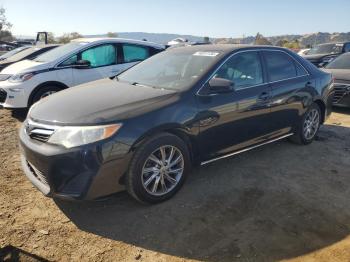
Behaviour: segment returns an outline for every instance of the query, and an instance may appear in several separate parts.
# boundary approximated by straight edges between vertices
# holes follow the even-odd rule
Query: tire
[[[177,192],[182,186],[190,169],[190,157],[188,148],[182,139],[174,135],[167,133],[162,133],[152,137],[147,140],[137,148],[131,161],[126,177],[126,188],[129,194],[139,201],[139,202],[153,204],[167,200],[177,193]],[[168,162],[163,159],[171,160]]]
[[[316,136],[318,131],[321,124],[321,111],[319,107],[316,103],[313,103],[308,109],[303,116],[299,125],[298,125],[296,133],[291,137],[291,141],[298,144],[305,145],[312,143]],[[310,122],[311,119],[314,122]]]
[[[35,92],[33,96],[29,105],[29,107],[41,99],[47,96],[62,90],[60,87],[56,86],[42,86],[44,87],[40,87],[38,91]]]

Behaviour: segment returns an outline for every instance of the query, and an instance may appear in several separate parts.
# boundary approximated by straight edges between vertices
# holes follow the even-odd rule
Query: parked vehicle
[[[0,56],[0,61],[4,60],[20,52],[29,48],[31,47],[29,46],[23,46],[19,47],[7,52]]]
[[[307,54],[302,56],[318,67],[323,67],[325,66],[339,55],[350,51],[350,42],[346,42],[342,43],[331,43],[321,44],[316,46],[309,50]]]
[[[156,203],[170,198],[179,190],[193,165],[202,165],[252,149],[288,137],[299,144],[308,144],[312,142],[320,126],[331,112],[332,78],[330,74],[320,71],[293,52],[286,49],[274,47],[222,45],[201,45],[171,49],[161,53],[129,69],[114,80],[106,79],[97,81],[61,92],[40,101],[32,107],[20,131],[20,138],[22,150],[22,165],[25,173],[32,183],[47,196],[69,199],[93,199],[125,189],[136,199],[143,202]]]
[[[0,71],[4,69],[6,67],[17,62],[28,59],[31,60],[44,53],[56,47],[58,47],[58,45],[45,45],[41,46],[33,46],[26,48],[22,48],[22,50],[0,61]]]
[[[303,55],[307,55],[310,50],[310,48],[304,48],[306,49],[302,49],[298,51],[298,55],[303,56]]]
[[[83,38],[74,40],[67,44],[49,51],[37,57],[31,61],[27,60],[16,63],[2,70],[0,77],[0,106],[7,108],[24,108],[29,107],[34,103],[44,97],[72,86],[81,84],[103,78],[114,76],[143,60],[163,50],[164,46],[153,43],[142,41],[113,38]]]
[[[181,44],[187,43],[189,42],[188,39],[182,38],[176,38],[172,40],[167,43],[168,48],[170,46]]]
[[[334,78],[334,85],[335,91],[333,99],[333,105],[337,106],[341,106],[350,107],[350,53],[345,53],[335,59],[326,66],[324,71],[332,74]]]

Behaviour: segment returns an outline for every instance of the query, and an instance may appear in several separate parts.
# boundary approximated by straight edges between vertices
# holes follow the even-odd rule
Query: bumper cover
[[[31,182],[37,188],[46,196],[74,200],[87,200],[99,198],[125,189],[122,183],[122,178],[128,168],[131,157],[130,146],[111,140],[105,141],[70,149],[34,140],[27,135],[22,127],[20,131],[21,163],[24,173]]]

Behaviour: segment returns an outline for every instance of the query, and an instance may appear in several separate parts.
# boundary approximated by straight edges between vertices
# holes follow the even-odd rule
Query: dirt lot
[[[79,203],[56,201],[43,197],[24,176],[20,168],[17,141],[17,129],[22,119],[20,112],[0,111],[0,248],[8,247],[0,252],[0,260],[4,259],[4,253],[12,247],[13,255],[23,261],[41,258],[59,261],[182,261],[187,259],[211,261],[271,261],[282,260],[305,261],[350,261],[350,110],[343,109],[333,113],[327,124],[321,128],[317,141],[308,146],[298,146],[284,140],[228,159],[219,161],[195,170],[181,191],[170,201],[154,206],[145,206],[137,203],[124,192],[115,195],[104,201]],[[36,254],[37,258],[31,258],[30,254]]]

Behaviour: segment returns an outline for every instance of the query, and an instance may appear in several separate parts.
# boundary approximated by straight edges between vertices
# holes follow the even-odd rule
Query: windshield
[[[13,61],[18,61],[25,58],[26,57],[40,50],[42,48],[38,47],[32,47],[30,48],[29,48],[12,56],[9,58],[8,59],[8,60]]]
[[[338,57],[329,63],[326,67],[328,69],[350,69],[350,53],[346,53]]]
[[[29,48],[31,47],[29,46],[22,46],[24,47],[19,47],[10,51],[6,53],[1,56],[0,57],[1,60],[6,59],[20,52]]]
[[[165,51],[156,55],[133,67],[118,76],[118,80],[140,85],[149,86],[156,88],[183,90],[188,88],[197,81],[218,61],[219,52],[198,52],[191,50],[182,50],[174,49],[174,51]]]
[[[39,62],[50,62],[62,57],[63,56],[77,49],[82,46],[87,44],[87,42],[73,42],[69,43],[53,49],[43,54],[38,56],[34,61]]]
[[[309,55],[312,54],[332,54],[341,53],[343,45],[341,44],[324,44],[313,47],[307,54]]]

